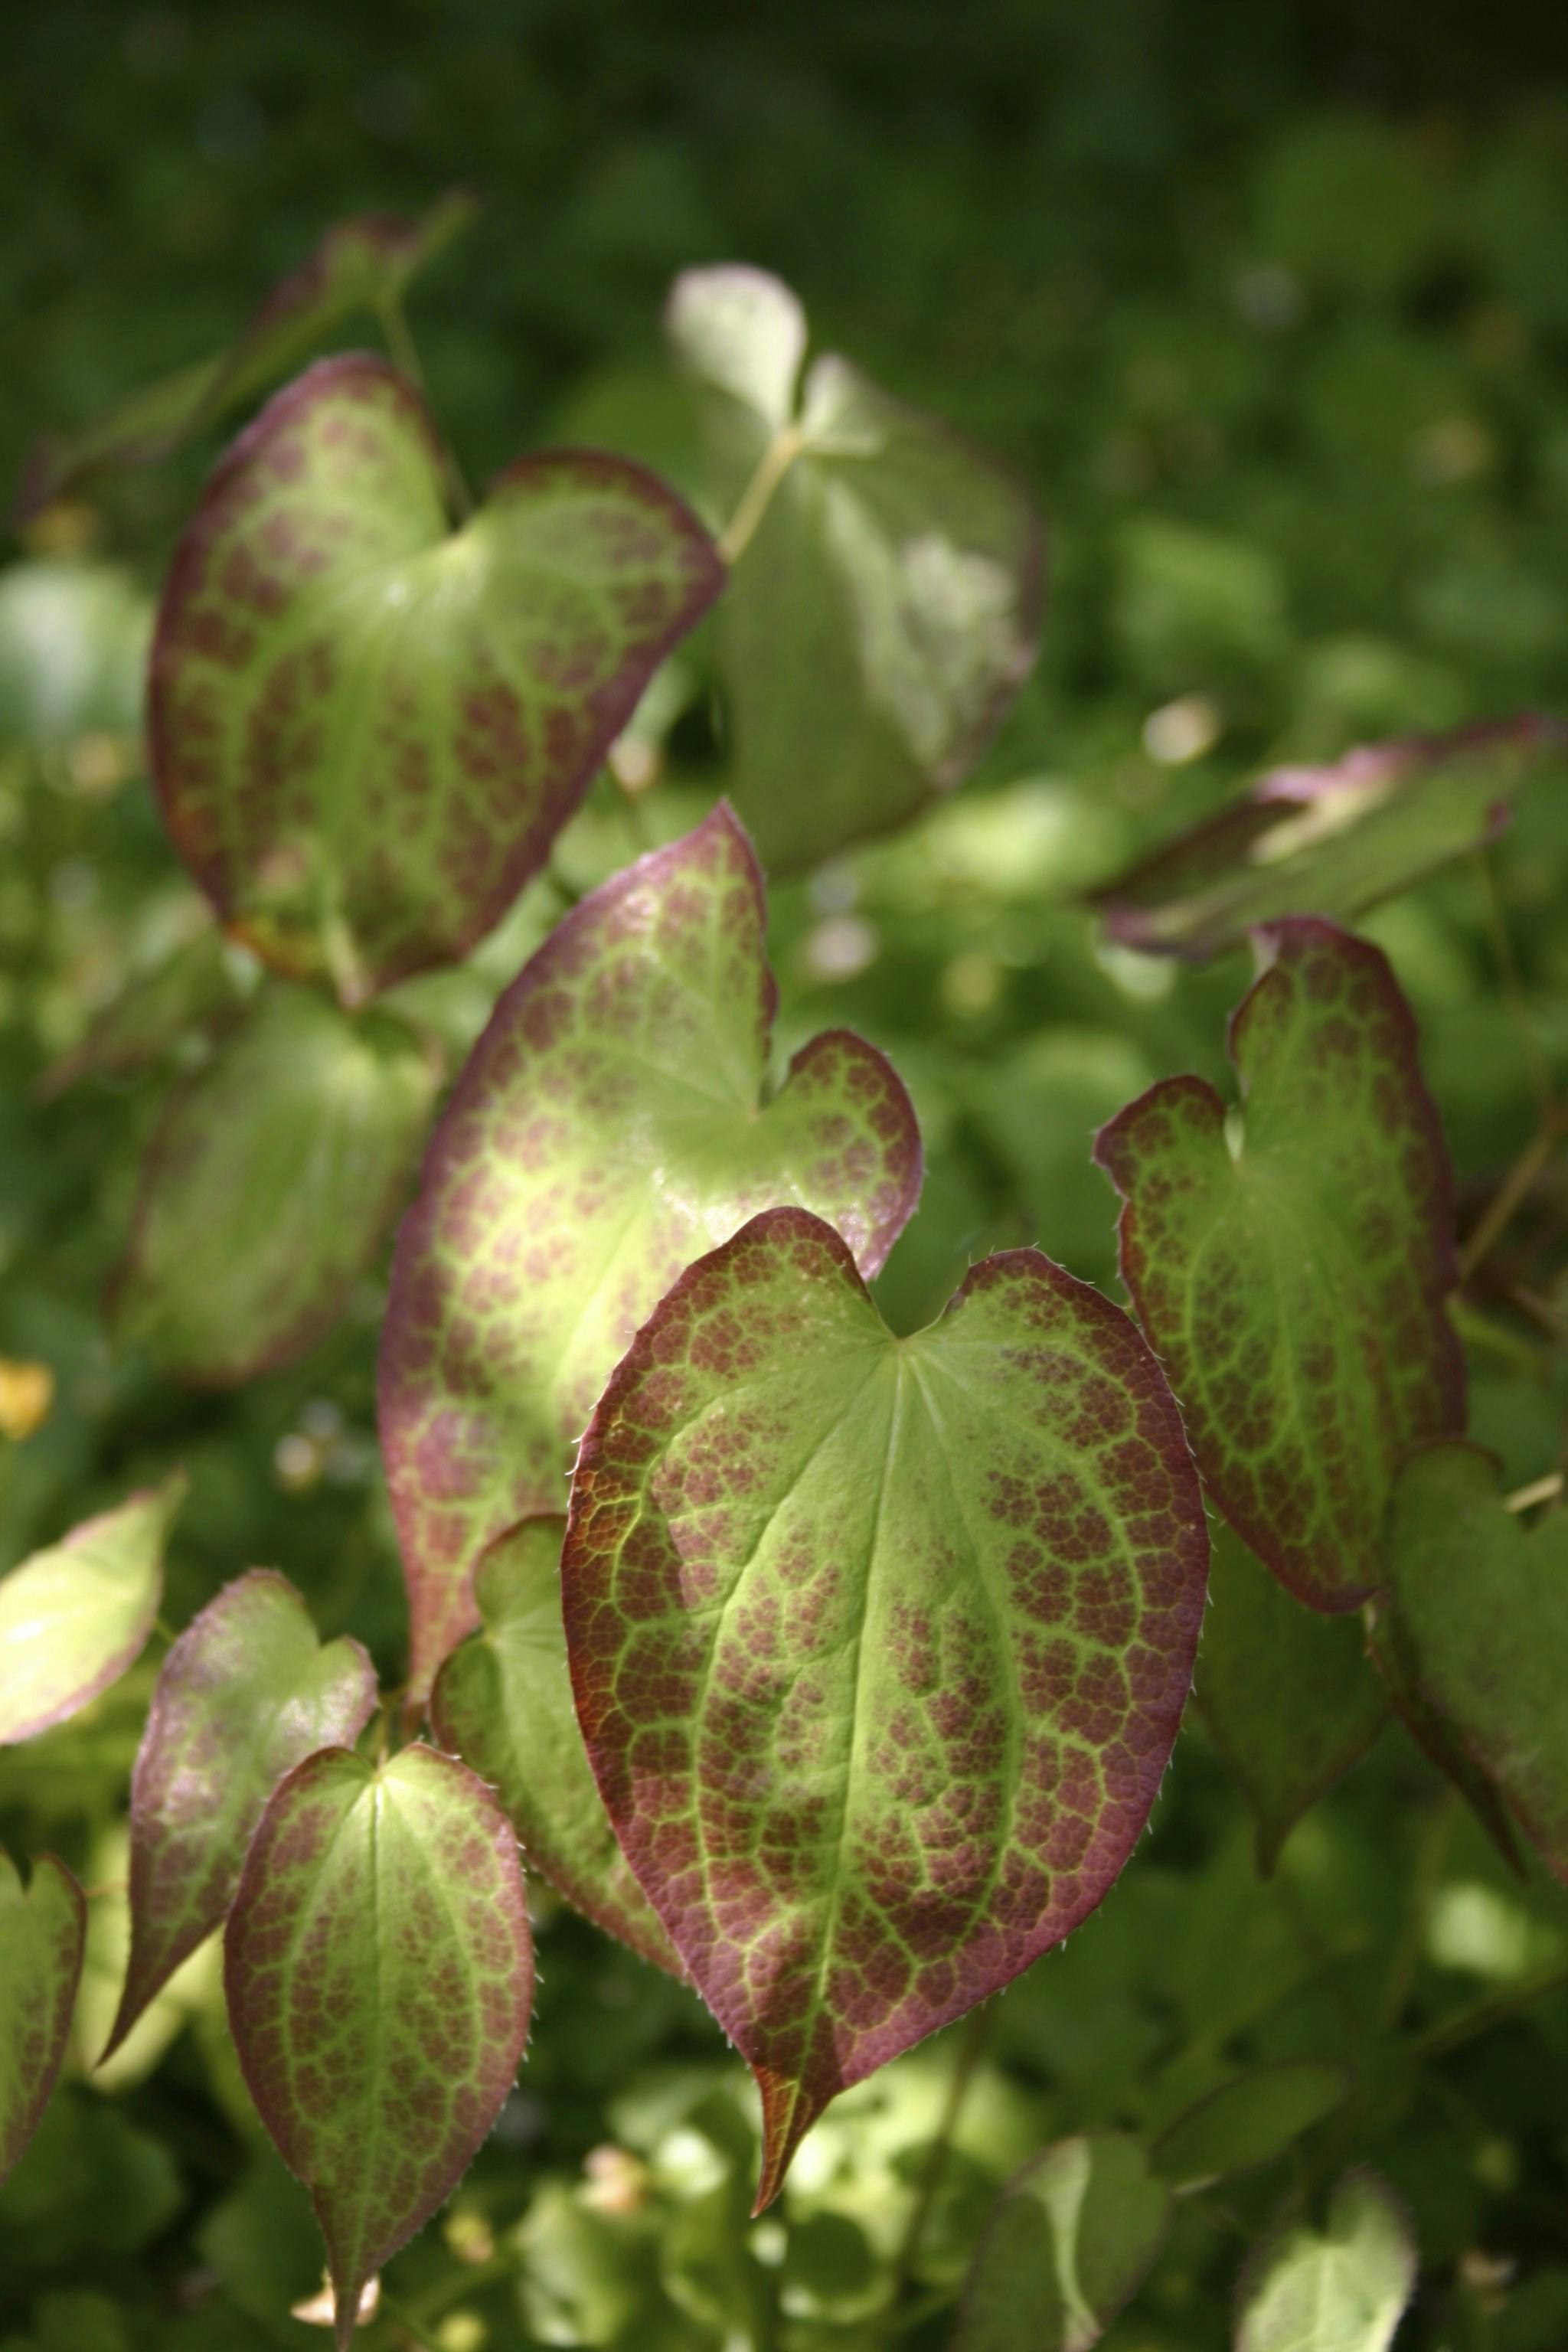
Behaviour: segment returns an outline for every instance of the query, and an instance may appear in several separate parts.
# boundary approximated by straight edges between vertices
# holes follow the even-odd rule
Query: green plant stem
[[[1427,2063],[1443,2057],[1502,2023],[1541,1997],[1568,1984],[1568,1960],[1559,1960],[1524,1979],[1507,1991],[1476,2003],[1413,2037],[1407,2046],[1409,2054],[1416,2063]]]
[[[1548,1104],[1536,1132],[1501,1183],[1459,1254],[1461,1278],[1468,1280],[1484,1259],[1523,1202],[1536,1178],[1550,1159],[1563,1135],[1563,1115],[1560,1108]]]
[[[1475,860],[1481,888],[1484,917],[1497,967],[1500,992],[1521,1039],[1531,1079],[1544,1120],[1554,1114],[1555,1092],[1550,1060],[1531,1015],[1491,856],[1485,849],[1476,852]]]
[[[1542,1502],[1557,1500],[1563,1496],[1565,1477],[1561,1471],[1543,1476],[1514,1491],[1504,1498],[1504,1507],[1512,1514],[1527,1510]]]
[[[783,428],[771,442],[742,492],[734,511],[717,541],[719,551],[727,567],[733,568],[753,536],[778,486],[804,446],[804,437],[795,425]]]
[[[919,2182],[910,2213],[896,2258],[887,2332],[894,2332],[900,2305],[912,2277],[914,2265],[945,2167],[954,2131],[992,2030],[994,2004],[983,2003],[972,2012],[957,2053],[942,2116]]]
[[[393,294],[378,307],[378,320],[389,353],[397,367],[419,391],[428,408],[432,405],[423,366],[400,299]],[[443,433],[440,437],[443,466],[454,510],[459,522],[467,520],[473,511],[475,501],[451,446]]]

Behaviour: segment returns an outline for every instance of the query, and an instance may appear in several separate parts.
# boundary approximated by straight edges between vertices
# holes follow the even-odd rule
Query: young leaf
[[[66,2051],[85,1946],[86,1907],[81,1889],[70,1873],[50,1854],[37,1860],[26,1889],[9,1856],[0,1849],[0,2183],[6,2179],[26,2148],[52,2093]]]
[[[493,1795],[459,1762],[416,1744],[377,1768],[338,1748],[319,1752],[296,1768],[272,1794],[247,1853],[225,1942],[229,2016],[245,2079],[280,2155],[309,2188],[326,2242],[343,2352],[364,2284],[438,2208],[473,2157],[511,2086],[526,2040],[532,1990],[531,1950],[515,1839]]]
[[[742,551],[720,619],[720,654],[735,735],[735,800],[770,870],[799,866],[905,822],[933,795],[960,782],[997,726],[1036,657],[1041,596],[1043,535],[1028,495],[1004,471],[942,425],[890,398],[835,353],[817,358],[795,394],[805,326],[794,295],[763,272],[729,267],[688,272],[676,282],[666,319],[677,356],[696,383],[716,504],[741,520],[763,493],[757,468],[773,478],[764,510]]]
[[[1298,2223],[1266,2243],[1245,2269],[1238,2294],[1236,2352],[1387,2352],[1415,2282],[1416,2253],[1407,2217],[1390,2188],[1374,2173],[1363,2168],[1343,2175],[1333,2193],[1323,2231]]]
[[[430,418],[415,389],[380,359],[353,355],[319,363],[278,394],[219,463],[176,552],[162,602],[150,675],[153,769],[172,836],[215,904],[270,963],[300,975],[329,973],[345,1002],[359,1003],[396,979],[461,956],[498,919],[545,856],[660,659],[717,593],[724,571],[705,534],[676,496],[629,461],[573,451],[525,457],[500,475],[479,509],[455,532],[447,524],[442,454]]]
[[[1220,2179],[1270,2164],[1285,2154],[1301,2134],[1342,2105],[1352,2088],[1351,2076],[1342,2065],[1303,2060],[1262,2066],[1226,2084],[1179,2115],[1155,2140],[1149,2155],[1153,2171],[1178,2189],[1195,2189]]]
[[[1164,2240],[1172,2208],[1171,2190],[1151,2170],[1143,2144],[1129,2135],[1106,2130],[1064,2139],[1030,2160],[1005,2188],[979,2242],[952,2337],[952,2352],[1089,2352],[1147,2273]]]
[[[656,1965],[680,1975],[680,1964],[657,1916],[625,1861],[595,1783],[573,1704],[562,1612],[560,1562],[565,1521],[557,1517],[530,1518],[499,1539],[481,1559],[474,1584],[482,1629],[447,1658],[431,1696],[430,1718],[435,1737],[496,1789],[530,1864],[580,1911]]]
[[[199,1383],[234,1383],[296,1357],[333,1324],[403,1201],[438,1081],[432,1054],[400,1020],[375,1011],[353,1020],[308,988],[272,986],[208,1064],[173,1092],[143,1162],[131,1243],[111,1289],[111,1317],[120,1336],[142,1342],[165,1370]]]
[[[1205,1586],[1208,1542],[1196,1477],[1159,1366],[1121,1312],[1033,1251],[1008,1252],[975,1266],[939,1322],[904,1339],[888,1331],[837,1234],[804,1210],[767,1211],[682,1275],[638,1334],[594,1414],[574,1482],[563,1573],[568,1659],[590,1759],[625,1853],[706,2000],[751,2064],[762,2089],[765,2145],[759,2209],[774,2195],[797,2143],[833,2095],[1006,1982],[1088,1915],[1119,1873],[1147,1818],[1188,1691]]]
[[[1542,762],[1562,769],[1568,757],[1568,727],[1549,718],[1524,714],[1438,736],[1410,737],[1353,751],[1333,764],[1275,769],[1218,814],[1161,847],[1094,894],[1110,939],[1137,950],[1203,959],[1240,942],[1249,927],[1298,912],[1345,919],[1410,887],[1447,862],[1483,845],[1507,824],[1517,792]]]
[[[220,1924],[234,1896],[247,1847],[274,1787],[292,1768],[321,1747],[353,1744],[375,1708],[377,1678],[361,1644],[346,1638],[321,1647],[303,1601],[291,1584],[273,1571],[256,1570],[231,1582],[205,1608],[173,1645],[159,1675],[132,1780],[130,1887],[132,1942],[123,1995],[103,2057],[107,2060],[181,1962]]]
[[[763,880],[744,833],[722,804],[690,835],[616,876],[567,917],[501,999],[438,1124],[425,1165],[421,1195],[400,1233],[381,1358],[381,1432],[410,1593],[416,1692],[473,1622],[470,1571],[483,1548],[523,1517],[559,1510],[573,1445],[630,1338],[682,1267],[767,1204],[802,1202],[841,1228],[868,1276],[879,1270],[918,1198],[921,1169],[918,1127],[900,1082],[881,1055],[847,1032],[825,1033],[796,1055],[778,1091],[766,1096],[775,991],[765,960]]]
[[[1222,1523],[1215,1528],[1208,1611],[1199,1650],[1194,1701],[1256,1820],[1258,1870],[1269,1875],[1289,1832],[1310,1807],[1365,1753],[1388,1718],[1384,1685],[1367,1660],[1362,1623],[1356,1617],[1326,1618],[1300,1604]]]
[[[140,1654],[153,1628],[162,1595],[163,1541],[186,1491],[184,1478],[176,1475],[159,1488],[135,1493],[122,1504],[78,1526],[58,1544],[32,1556],[0,1581],[0,1746],[26,1740],[74,1715],[120,1677]]]
[[[1315,919],[1292,918],[1254,934],[1264,970],[1233,1018],[1229,1042],[1245,1113],[1240,1143],[1230,1146],[1225,1106],[1209,1084],[1190,1076],[1160,1082],[1100,1131],[1094,1155],[1121,1193],[1120,1265],[1145,1332],[1173,1384],[1205,1482],[1236,1531],[1301,1601],[1330,1612],[1359,1606],[1383,1580],[1383,1522],[1395,1471],[1412,1450],[1463,1426],[1463,1357],[1445,1311],[1455,1281],[1449,1169],[1440,1127],[1418,1068],[1415,1024],[1384,958],[1374,947]]]
[[[68,495],[101,470],[128,469],[161,460],[300,364],[342,320],[360,311],[377,311],[400,299],[411,279],[472,219],[478,206],[465,192],[453,189],[416,222],[377,214],[351,218],[329,228],[308,260],[277,285],[228,350],[142,389],[75,434],[44,436],[28,458],[14,519],[23,522],[52,500]]]

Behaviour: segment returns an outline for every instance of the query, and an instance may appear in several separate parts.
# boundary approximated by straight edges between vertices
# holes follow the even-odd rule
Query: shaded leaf
[[[492,1794],[460,1763],[416,1744],[377,1768],[338,1748],[308,1758],[274,1791],[249,1849],[225,1941],[229,2017],[246,2081],[279,2153],[308,2187],[324,2234],[339,2313],[337,2344],[347,2347],[362,2286],[441,2204],[476,2152],[510,2090],[525,2045],[533,1965],[514,1836]]]
[[[573,451],[521,458],[498,477],[481,507],[455,532],[447,526],[442,456],[432,422],[414,388],[380,359],[353,354],[320,363],[278,394],[218,464],[175,553],[160,611],[149,685],[153,769],[172,836],[219,911],[275,966],[303,975],[329,973],[345,1002],[357,1003],[397,979],[461,956],[500,916],[549,850],[664,653],[690,627],[722,583],[722,567],[700,527],[674,494],[628,460]]]
[[[44,436],[27,459],[14,519],[21,522],[101,471],[128,469],[161,460],[299,365],[335,326],[355,313],[378,310],[401,297],[411,280],[472,218],[478,207],[466,192],[453,189],[415,222],[378,214],[353,217],[329,227],[308,260],[276,286],[228,351],[186,367],[132,394],[75,434]]]
[[[770,870],[805,866],[840,847],[904,823],[934,794],[959,783],[986,744],[1032,665],[1037,650],[1043,564],[1041,528],[1025,488],[946,427],[890,398],[836,353],[817,357],[795,394],[805,326],[795,296],[761,271],[728,267],[688,272],[676,282],[666,320],[677,355],[697,383],[715,503],[731,514],[771,449],[781,472],[755,531],[741,553],[720,617],[720,655],[735,737],[734,798]]]
[[[1305,2131],[1343,2105],[1352,2088],[1351,2077],[1343,2066],[1302,2059],[1262,2066],[1220,2087],[1176,2116],[1155,2139],[1149,2155],[1153,2171],[1178,2189],[1193,2189],[1230,2175],[1263,2167],[1281,2158]]]
[[[1244,2272],[1238,2293],[1236,2352],[1386,2352],[1415,2285],[1417,2254],[1406,2215],[1394,2194],[1376,2173],[1363,2168],[1342,2176],[1331,2197],[1325,2229],[1321,2232],[1302,2223],[1289,2227],[1262,2247]]]
[[[1409,1452],[1463,1425],[1463,1357],[1445,1310],[1455,1280],[1450,1175],[1441,1129],[1418,1067],[1415,1021],[1380,950],[1327,924],[1303,918],[1262,928],[1255,936],[1263,970],[1230,1024],[1230,1055],[1238,1074],[1242,1112],[1229,1114],[1213,1087],[1193,1076],[1162,1081],[1112,1120],[1098,1137],[1094,1155],[1121,1192],[1120,1265],[1146,1335],[1172,1381],[1205,1484],[1235,1530],[1300,1599],[1327,1612],[1358,1607],[1383,1580],[1383,1522],[1395,1471]]]
[[[1496,1786],[1475,1760],[1455,1723],[1433,1703],[1421,1681],[1415,1653],[1405,1618],[1385,1590],[1368,1603],[1364,1612],[1368,1653],[1383,1677],[1393,1708],[1405,1728],[1435,1766],[1460,1791],[1506,1863],[1521,1878],[1526,1874],[1508,1808]]]
[[[623,1848],[700,1990],[759,2078],[766,2138],[759,2207],[774,2195],[797,2142],[834,2095],[1006,1982],[1092,1910],[1122,1865],[1147,1817],[1186,1696],[1203,1601],[1208,1540],[1196,1481],[1170,1391],[1127,1318],[1032,1250],[976,1265],[936,1325],[899,1339],[883,1324],[839,1235],[803,1210],[767,1211],[683,1275],[641,1329],[594,1414],[574,1476],[563,1574],[568,1657],[588,1752]]]
[[[244,1003],[244,988],[235,970],[236,954],[205,912],[202,926],[173,947],[161,960],[133,972],[92,1021],[81,1041],[47,1070],[37,1087],[41,1098],[52,1099],[88,1075],[125,1076],[151,1067],[193,1035],[216,1029]]]
[[[918,1198],[921,1167],[918,1129],[901,1083],[879,1053],[845,1031],[825,1033],[800,1051],[776,1091],[768,1088],[775,987],[765,960],[763,880],[744,833],[722,804],[691,834],[614,877],[565,919],[501,999],[431,1139],[419,1198],[400,1234],[381,1357],[381,1432],[411,1600],[414,1689],[425,1690],[440,1659],[474,1622],[469,1577],[481,1549],[522,1517],[560,1510],[573,1448],[618,1358],[668,1285],[689,1262],[765,1205],[798,1202],[840,1226],[868,1276],[879,1268]]]
[[[1289,1832],[1305,1812],[1366,1752],[1388,1717],[1385,1689],[1367,1659],[1363,1625],[1354,1615],[1330,1620],[1307,1608],[1275,1579],[1229,1529],[1221,1525],[1215,1528],[1209,1610],[1205,1617],[1194,1685],[1195,1703],[1256,1820],[1258,1867],[1268,1874]]]
[[[225,1587],[174,1643],[160,1671],[132,1780],[130,1884],[132,1942],[123,1993],[103,2059],[110,2056],[181,1962],[220,1924],[233,1898],[248,1843],[273,1789],[287,1772],[319,1748],[353,1744],[375,1709],[375,1670],[360,1643],[346,1638],[321,1646],[304,1602],[291,1584],[272,1570],[254,1570]]]
[[[86,1901],[73,1874],[50,1854],[36,1861],[26,1889],[10,1857],[0,1848],[0,2182],[10,2174],[31,2138],[54,2088],[67,2047],[85,1948]]]
[[[1527,714],[1442,735],[1411,737],[1355,750],[1330,765],[1284,767],[1268,772],[1240,798],[1162,847],[1092,895],[1111,940],[1142,950],[1204,959],[1241,941],[1249,927],[1296,913],[1346,919],[1409,887],[1448,861],[1484,845],[1506,825],[1518,791],[1541,765],[1562,770],[1568,761],[1568,729],[1554,719]]]
[[[978,2244],[952,2339],[952,2352],[1089,2352],[1144,2277],[1164,2240],[1171,2211],[1171,2190],[1152,2173],[1143,2143],[1127,2134],[1104,2131],[1067,2138],[1030,2160],[1007,2185]]]
[[[530,1864],[584,1915],[658,1966],[680,1975],[680,1962],[621,1853],[592,1774],[573,1704],[562,1612],[560,1563],[564,1518],[531,1518],[497,1540],[482,1558],[474,1584],[482,1629],[447,1658],[431,1696],[430,1718],[435,1736],[496,1789]]]
[[[33,1555],[0,1581],[0,1746],[26,1740],[70,1717],[115,1682],[140,1654],[153,1628],[162,1595],[163,1549],[167,1530],[185,1495],[185,1480],[178,1475],[158,1488],[136,1493],[121,1505],[79,1525],[58,1544]]]
[[[111,1287],[111,1315],[119,1337],[142,1342],[165,1370],[200,1383],[235,1383],[300,1355],[338,1319],[356,1278],[374,1256],[404,1198],[439,1076],[426,1045],[399,1020],[376,1011],[352,1020],[313,990],[269,987],[210,1062],[173,1091],[142,1164],[131,1244]]]

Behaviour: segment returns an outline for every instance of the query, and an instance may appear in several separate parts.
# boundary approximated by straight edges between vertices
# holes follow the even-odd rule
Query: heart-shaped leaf
[[[767,1211],[685,1272],[641,1329],[594,1414],[574,1476],[563,1572],[568,1659],[590,1759],[623,1848],[701,1994],[752,2067],[763,2094],[765,2145],[759,2207],[775,2194],[796,2144],[834,2095],[1006,1982],[1085,1916],[1118,1874],[1148,1816],[1189,1686],[1207,1568],[1207,1527],[1180,1421],[1157,1364],[1121,1310],[1030,1250],[976,1265],[936,1325],[900,1339],[881,1321],[842,1238],[804,1210]]]
[[[1263,2167],[1282,2158],[1302,2134],[1344,2104],[1352,2082],[1343,2066],[1302,2059],[1262,2066],[1226,2084],[1179,2115],[1156,2139],[1150,2153],[1153,2170],[1178,2189],[1191,2190],[1232,2175]]]
[[[564,1517],[531,1517],[498,1540],[480,1560],[474,1589],[483,1628],[446,1659],[431,1696],[430,1718],[435,1736],[496,1789],[531,1865],[584,1914],[658,1967],[683,1973],[664,1929],[624,1859],[593,1778],[573,1703],[563,1623],[560,1569]]]
[[[138,1492],[116,1507],[79,1524],[58,1544],[32,1556],[0,1581],[0,1745],[21,1742],[71,1717],[120,1677],[139,1655],[153,1626],[162,1594],[163,1549],[167,1530],[185,1495],[185,1480],[176,1476],[158,1489]]]
[[[1353,1615],[1330,1619],[1304,1607],[1222,1523],[1215,1528],[1210,1594],[1194,1685],[1194,1701],[1257,1822],[1258,1870],[1268,1875],[1292,1827],[1368,1749],[1389,1717],[1384,1685],[1368,1661],[1362,1622]]]
[[[302,1598],[280,1574],[257,1569],[230,1583],[203,1610],[171,1648],[158,1676],[132,1778],[130,1885],[132,1941],[123,1996],[104,2055],[107,2060],[174,1969],[221,1922],[234,1896],[247,1845],[274,1787],[295,1766],[321,1747],[353,1744],[375,1707],[377,1678],[361,1644],[346,1638],[321,1647]]]
[[[143,1162],[130,1248],[111,1287],[111,1314],[119,1336],[142,1342],[165,1370],[199,1383],[236,1383],[300,1355],[336,1321],[358,1276],[375,1254],[405,1193],[440,1075],[433,1053],[400,1020],[375,1011],[353,1019],[310,989],[272,985],[209,1062],[172,1094]]]
[[[1232,1020],[1229,1043],[1244,1107],[1239,1139],[1214,1087],[1192,1076],[1160,1082],[1102,1129],[1094,1154],[1121,1194],[1121,1267],[1146,1335],[1173,1383],[1204,1479],[1232,1527],[1283,1582],[1310,1606],[1331,1612],[1360,1606],[1382,1581],[1384,1517],[1398,1465],[1415,1448],[1463,1426],[1463,1353],[1445,1315],[1455,1281],[1449,1164],[1436,1111],[1419,1072],[1415,1023],[1383,954],[1370,944],[1312,919],[1268,925],[1254,935],[1264,969]]]
[[[1172,2206],[1170,2188],[1152,2172],[1142,2142],[1121,2132],[1095,2132],[1062,2140],[1029,2161],[1008,2183],[979,2242],[952,2339],[952,2352],[1089,2352],[1147,2273],[1166,2235]]]
[[[735,517],[736,573],[721,614],[720,654],[735,735],[734,798],[770,870],[798,866],[905,822],[931,797],[962,781],[997,726],[1036,657],[1044,547],[1037,513],[1020,484],[944,426],[892,399],[835,353],[817,358],[795,394],[806,327],[795,296],[763,272],[730,267],[689,271],[676,282],[666,321],[678,357],[697,383],[715,505]]]
[[[483,1548],[523,1517],[560,1510],[573,1446],[631,1336],[682,1267],[765,1205],[801,1202],[840,1227],[868,1276],[879,1269],[918,1198],[921,1167],[918,1129],[901,1084],[881,1055],[847,1032],[825,1033],[795,1055],[784,1084],[767,1097],[775,988],[765,960],[763,880],[743,832],[722,804],[690,835],[616,876],[567,917],[501,999],[436,1129],[418,1200],[399,1234],[381,1363],[381,1432],[410,1593],[416,1692],[473,1622],[470,1571]]]
[[[1334,764],[1278,768],[1214,816],[1166,844],[1094,894],[1111,940],[1144,951],[1202,959],[1239,942],[1251,926],[1303,911],[1338,919],[1352,917],[1490,839],[1507,824],[1516,793],[1537,768],[1568,763],[1568,728],[1554,719],[1527,714],[1442,735],[1407,738],[1354,750]]]
[[[1236,2352],[1387,2352],[1416,2279],[1416,2251],[1405,2210],[1384,2180],[1363,2168],[1344,2175],[1333,2192],[1324,2231],[1296,2223],[1265,2243],[1245,2271],[1238,2294]]]
[[[459,1762],[416,1744],[377,1768],[338,1748],[322,1750],[297,1767],[273,1792],[247,1857],[225,1939],[229,2018],[246,2081],[279,2153],[309,2189],[326,2242],[334,2292],[340,2352],[350,2344],[362,2287],[441,2204],[473,2157],[511,2087],[526,2039],[532,1991],[531,1949],[515,1838],[492,1793]]]
[[[220,462],[178,547],[162,603],[151,667],[150,718],[153,772],[173,837],[215,904],[270,963],[300,974],[330,972],[345,1002],[357,1003],[396,979],[461,956],[498,919],[546,854],[663,655],[690,627],[721,586],[724,571],[701,528],[672,492],[627,460],[578,452],[548,453],[514,463],[460,530],[447,528],[442,457],[431,422],[415,389],[380,359],[353,355],[321,362],[279,394]]]
[[[465,192],[454,189],[415,222],[378,214],[350,218],[329,228],[308,260],[277,285],[228,350],[141,389],[75,434],[45,436],[28,457],[15,517],[24,521],[54,499],[68,495],[101,470],[130,468],[159,461],[297,366],[341,320],[359,311],[379,311],[400,300],[411,279],[471,220],[478,206]]]
[[[50,1854],[37,1860],[26,1889],[10,1857],[0,1848],[0,2183],[7,2178],[29,2142],[53,2090],[66,2051],[85,1948],[86,1907],[81,1889],[70,1873]]]

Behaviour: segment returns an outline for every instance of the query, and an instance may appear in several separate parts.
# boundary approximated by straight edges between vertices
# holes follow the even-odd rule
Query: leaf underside
[[[1244,1108],[1244,1138],[1233,1154],[1223,1101],[1205,1081],[1188,1076],[1160,1082],[1100,1131],[1094,1154],[1121,1193],[1120,1265],[1145,1333],[1173,1383],[1206,1486],[1236,1532],[1301,1601],[1330,1612],[1360,1606],[1382,1582],[1384,1517],[1398,1465],[1415,1449],[1463,1426],[1463,1357],[1445,1308],[1456,1280],[1449,1168],[1439,1123],[1418,1068],[1415,1024],[1385,960],[1372,945],[1312,919],[1289,919],[1254,934],[1265,968],[1233,1018],[1229,1042]]]
[[[118,1679],[139,1655],[153,1628],[162,1595],[163,1546],[169,1526],[184,1496],[185,1480],[176,1475],[161,1487],[134,1494],[122,1504],[78,1526],[57,1545],[32,1556],[0,1581],[0,1746],[26,1740],[75,1714]]]
[[[1089,2352],[1148,2272],[1166,2235],[1172,2209],[1171,2190],[1150,2169],[1142,2142],[1128,2135],[1107,2131],[1074,2137],[1046,2149],[1022,2168],[1005,2189],[977,2247],[952,2339],[952,2352]]]
[[[1236,2352],[1387,2352],[1415,2284],[1417,2256],[1407,2217],[1394,2194],[1377,2174],[1363,2168],[1344,2175],[1333,2192],[1323,2232],[1299,2223],[1265,2243],[1245,2270],[1238,2295]]]
[[[1145,1823],[1188,1690],[1207,1567],[1206,1523],[1179,1420],[1157,1365],[1121,1311],[1030,1250],[975,1266],[940,1322],[906,1339],[888,1332],[839,1235],[802,1210],[766,1212],[681,1276],[639,1333],[589,1425],[574,1485],[563,1573],[568,1657],[589,1757],[625,1853],[703,1997],[758,2075],[766,2135],[759,2210],[776,2191],[798,2140],[834,2095],[1009,1980],[1094,1907]]]
[[[418,1199],[399,1234],[380,1366],[380,1429],[410,1594],[416,1694],[474,1621],[470,1576],[483,1549],[523,1517],[561,1511],[574,1448],[616,1360],[682,1267],[766,1205],[801,1203],[837,1224],[868,1276],[879,1268],[918,1198],[921,1169],[919,1132],[903,1087],[880,1054],[847,1032],[826,1032],[795,1055],[784,1083],[765,1099],[776,992],[767,965],[762,877],[743,831],[722,803],[691,834],[619,873],[569,914],[501,999],[431,1139]]]
[[[7,2178],[26,2148],[52,2093],[66,2052],[85,1947],[86,1906],[81,1889],[70,1873],[50,1854],[37,1860],[26,1889],[10,1857],[0,1849],[0,2183]]]

